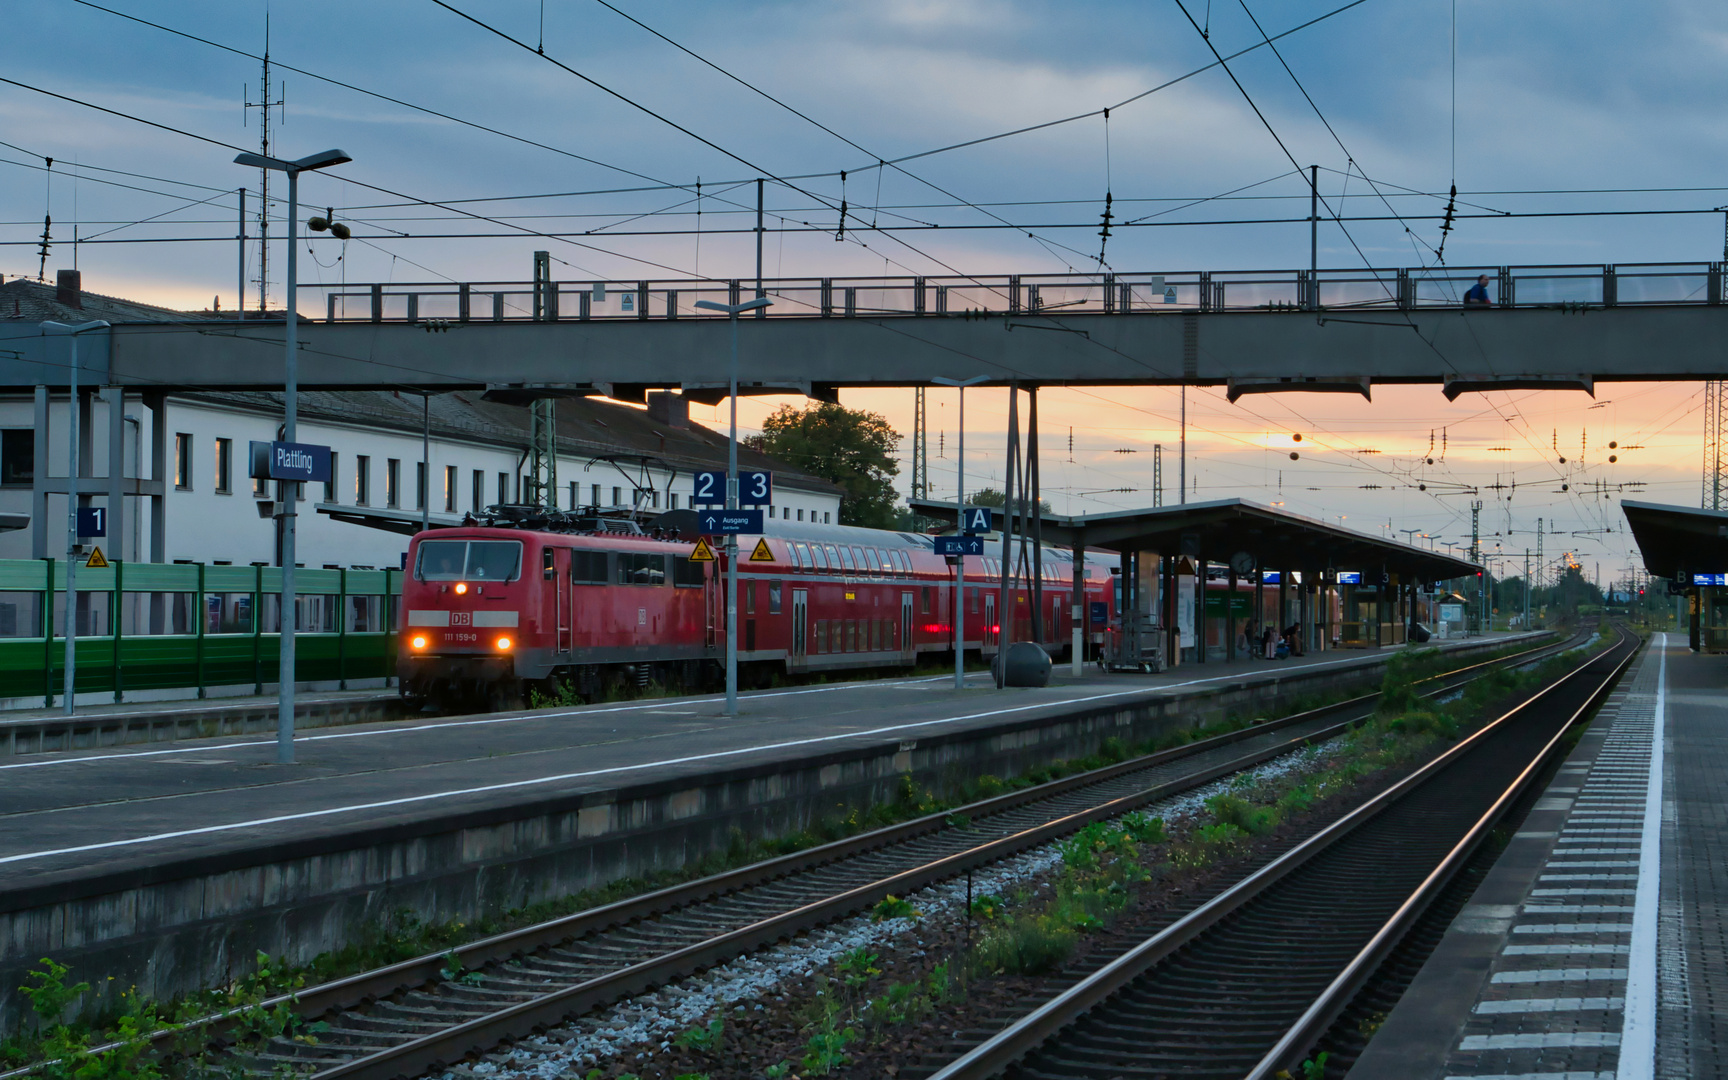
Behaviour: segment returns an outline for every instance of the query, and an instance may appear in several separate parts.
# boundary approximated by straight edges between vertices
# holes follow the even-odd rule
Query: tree
[[[966,504],[980,506],[986,506],[998,509],[1004,508],[1006,498],[1003,492],[992,487],[984,487],[966,496]],[[1053,515],[1053,508],[1049,501],[1040,499],[1039,504],[1041,515],[1048,516]],[[1028,513],[1030,513],[1030,504],[1028,504]]]
[[[900,470],[894,456],[901,438],[881,415],[863,410],[851,410],[835,403],[817,402],[799,410],[784,404],[765,420],[761,434],[744,440],[750,448],[777,458],[805,472],[833,482],[844,490],[839,516],[840,524],[880,528],[894,528],[898,497],[891,480]]]

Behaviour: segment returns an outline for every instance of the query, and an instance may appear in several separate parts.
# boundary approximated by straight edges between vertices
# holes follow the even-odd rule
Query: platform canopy
[[[1045,543],[1100,547],[1120,551],[1156,551],[1162,555],[1204,558],[1209,564],[1236,564],[1240,572],[1255,567],[1270,571],[1302,571],[1313,573],[1329,569],[1362,572],[1361,584],[1379,583],[1381,573],[1396,577],[1401,583],[1440,581],[1477,574],[1478,567],[1468,561],[1398,541],[1384,539],[1272,507],[1234,498],[1163,507],[1079,516],[1045,515],[1040,526]],[[925,500],[911,500],[911,510],[947,523],[956,520],[955,504]]]
[[[1640,550],[1647,570],[1652,574],[1686,584],[1719,584],[1728,572],[1728,512],[1672,505],[1623,500],[1621,505]],[[1693,582],[1693,574],[1710,575],[1712,580],[1705,582]]]

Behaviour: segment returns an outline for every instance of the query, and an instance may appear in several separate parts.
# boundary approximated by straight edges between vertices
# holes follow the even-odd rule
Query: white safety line
[[[607,707],[583,707],[574,710],[437,722],[356,731],[294,736],[295,743],[398,735],[474,726],[481,726],[660,709],[682,704],[714,703],[718,698],[705,697],[670,699]],[[276,741],[272,734],[253,740],[146,751],[131,751],[5,764],[0,764],[0,771],[103,761],[124,760],[215,751],[275,747]],[[833,684],[813,688],[755,693],[741,698],[745,701],[881,687],[946,681],[951,676],[943,675],[924,678],[878,682]],[[1153,693],[1240,678],[1240,672],[1160,685],[1075,698],[1052,699],[1027,708],[1079,704],[1137,693]],[[1301,665],[1303,671],[1362,661],[1361,656]],[[988,713],[945,718],[949,720],[964,720],[993,714]]]
[[[577,712],[540,712],[459,720],[437,721],[409,726],[401,725],[369,730],[296,735],[293,741],[307,743],[330,740],[416,733],[425,731],[526,722],[579,715],[583,716],[646,710],[663,710],[670,706],[707,703],[709,697],[658,699],[648,702],[608,707],[590,707]],[[147,751],[126,751],[73,758],[61,758],[0,765],[0,770],[31,768],[99,761],[108,761],[202,752],[276,746],[275,736],[262,736],[258,739],[222,744],[213,744]],[[946,675],[908,680],[893,680],[866,684],[848,683],[796,690],[765,692],[746,696],[744,700],[832,692],[868,686],[875,687],[911,685],[948,680]]]
[[[1629,971],[1617,1076],[1621,1080],[1648,1080],[1654,1076],[1656,1034],[1658,919],[1660,887],[1660,853],[1662,813],[1667,633],[1660,634],[1660,656],[1652,722],[1642,841],[1630,942]]]

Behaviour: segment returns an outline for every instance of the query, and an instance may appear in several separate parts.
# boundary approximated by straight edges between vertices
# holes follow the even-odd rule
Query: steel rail
[[[1301,868],[1483,744],[1520,713],[1587,670],[1598,657],[1587,657],[1575,668],[1441,754],[1409,776],[1038,1007],[932,1075],[931,1080],[985,1080],[998,1075],[1145,975],[1148,971]],[[1550,753],[1563,733],[1620,675],[1636,653],[1634,648],[1546,745],[1542,754]],[[1470,832],[1477,843],[1517,791],[1504,792]],[[1406,901],[1394,918],[1413,919],[1438,887],[1431,873],[1418,891],[1429,890],[1420,902]],[[1344,990],[1369,975],[1356,963],[1327,992],[1344,996],[1340,1009],[1350,1000]],[[1337,1012],[1317,1001],[1304,1015],[1303,1032],[1317,1024],[1322,1013],[1328,1025]],[[1396,942],[1398,936],[1381,933],[1371,943],[1376,960]],[[1278,1061],[1283,1062],[1292,1052],[1285,1043],[1306,1045],[1300,1035],[1279,1042]],[[1513,787],[1521,789],[1538,770],[1534,761],[1521,772]],[[1462,862],[1455,848],[1445,861],[1454,871]],[[1626,644],[1624,632],[1616,647]],[[1274,1059],[1269,1053],[1262,1066]]]
[[[1568,730],[1600,705],[1641,651],[1641,646],[1631,649],[1551,737],[1539,753],[1358,954],[1255,1067],[1245,1080],[1268,1080],[1284,1069],[1294,1068],[1318,1042],[1405,934],[1479,847],[1510,806],[1521,797],[1558,750]]]

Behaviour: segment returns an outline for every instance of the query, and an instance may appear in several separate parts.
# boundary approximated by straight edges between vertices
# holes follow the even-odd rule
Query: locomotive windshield
[[[522,546],[518,541],[427,540],[419,544],[416,568],[416,579],[424,581],[505,581],[514,580],[519,574]]]

